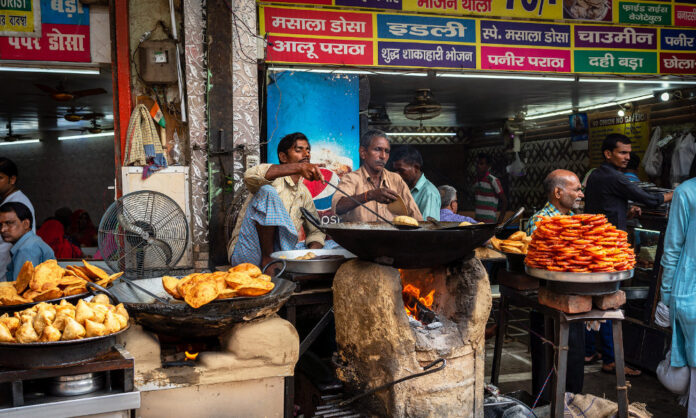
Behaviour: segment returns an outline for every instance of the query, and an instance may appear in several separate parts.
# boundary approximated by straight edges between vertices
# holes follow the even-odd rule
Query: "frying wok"
[[[98,357],[109,352],[116,343],[116,337],[129,329],[129,325],[117,332],[103,336],[64,341],[23,343],[0,343],[0,367],[14,369],[47,368],[81,363]]]
[[[413,230],[399,230],[385,223],[366,223],[352,222],[322,225],[313,215],[301,208],[303,215],[309,222],[328,235],[343,247],[362,259],[399,268],[422,268],[440,266],[468,256],[478,247],[482,245],[492,237],[498,228],[503,228],[522,214],[524,208],[520,209],[500,226],[493,224],[476,224],[454,229],[442,229],[428,222],[420,222],[421,228]],[[443,227],[457,226],[458,222],[440,222]]]
[[[0,367],[14,369],[47,368],[81,363],[98,357],[109,352],[115,344],[117,336],[125,332],[130,327],[128,326],[114,333],[102,336],[63,341],[24,343],[0,343]],[[92,294],[96,294],[93,288],[104,293],[110,293],[101,287],[90,282],[88,285]],[[119,303],[109,295],[113,304]],[[70,301],[68,298],[60,298]]]
[[[124,306],[137,323],[154,332],[175,336],[194,338],[216,336],[221,334],[236,323],[268,316],[277,312],[293,293],[296,285],[291,281],[275,277],[271,280],[276,284],[272,291],[264,295],[255,297],[239,297],[228,299],[215,300],[196,309],[182,301],[174,299],[163,289],[161,278],[141,279],[136,283],[167,301],[167,305],[159,302],[152,297],[120,281],[109,290]]]

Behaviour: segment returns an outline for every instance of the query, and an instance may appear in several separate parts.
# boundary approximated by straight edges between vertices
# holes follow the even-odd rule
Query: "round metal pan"
[[[297,273],[312,274],[324,274],[335,273],[342,264],[352,258],[356,258],[356,255],[345,249],[306,249],[302,250],[278,251],[271,254],[271,258],[278,259],[283,259],[286,263],[286,271]],[[319,257],[326,256],[342,256],[343,258],[297,260],[296,258],[306,255],[309,251]]]
[[[161,278],[141,279],[135,283],[169,302],[165,304],[157,301],[152,297],[120,281],[109,290],[124,306],[134,320],[145,328],[158,333],[183,337],[206,337],[219,335],[236,323],[268,316],[276,313],[294,292],[296,284],[291,281],[276,277],[271,280],[275,283],[274,289],[266,295],[255,297],[240,297],[213,301],[196,309],[182,301],[174,299],[163,289]]]
[[[117,332],[104,336],[64,341],[27,343],[0,343],[0,367],[12,369],[45,368],[49,368],[81,363],[96,358],[109,352],[114,345],[117,336],[125,332],[130,325]]]
[[[577,283],[595,283],[618,282],[629,279],[633,276],[634,270],[629,270],[614,272],[590,273],[558,272],[541,269],[533,268],[525,266],[526,273],[534,277],[551,281]]]
[[[551,291],[560,294],[583,295],[589,295],[593,296],[598,295],[612,294],[618,291],[620,287],[620,281],[596,282],[581,283],[577,282],[545,281],[545,287]]]
[[[399,268],[423,268],[445,265],[457,260],[471,255],[475,249],[489,240],[499,228],[503,228],[523,213],[524,207],[520,209],[500,226],[493,224],[476,224],[453,229],[442,229],[459,225],[457,222],[441,222],[441,228],[429,222],[419,222],[420,228],[411,230],[400,230],[386,223],[356,223],[350,222],[324,225],[308,212],[301,209],[304,217],[311,223],[328,235],[340,245],[361,259]]]

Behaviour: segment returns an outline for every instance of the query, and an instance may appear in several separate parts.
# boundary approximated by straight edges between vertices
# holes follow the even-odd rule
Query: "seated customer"
[[[366,209],[367,207],[387,220],[392,220],[395,216],[388,208],[388,204],[401,198],[407,210],[407,215],[419,221],[423,220],[421,213],[409,190],[408,184],[397,174],[385,169],[386,164],[389,159],[391,147],[386,133],[379,130],[368,130],[360,139],[359,153],[363,164],[359,170],[344,175],[341,180],[341,189],[350,195],[352,199],[340,193],[335,193],[332,198],[332,209],[340,217],[342,222],[382,222],[375,214]]]
[[[317,218],[319,217],[310,192],[304,184],[302,178],[310,180],[324,180],[319,167],[310,163],[310,145],[305,135],[299,132],[284,136],[279,143],[277,150],[280,165],[262,164],[251,168],[244,173],[244,183],[251,194],[240,211],[239,218],[228,247],[228,254],[232,265],[248,262],[257,265],[266,264],[271,261],[270,254],[275,251],[284,250],[294,250],[303,231],[306,235],[305,242],[307,248],[314,249],[323,248],[325,235],[301,216],[300,208],[304,208]]]
[[[36,232],[36,225],[33,206],[27,196],[21,191],[17,185],[18,177],[18,168],[14,162],[4,157],[0,157],[0,205],[9,202],[18,202],[23,204],[28,207],[32,215],[33,232]],[[0,278],[4,277],[11,258],[10,252],[11,244],[4,242],[0,239]]]
[[[36,233],[42,240],[50,246],[53,251],[56,258],[61,259],[82,258],[84,256],[80,248],[71,242],[66,235],[63,224],[57,219],[53,218],[49,218],[43,222],[43,223]]]
[[[49,259],[55,259],[54,253],[46,243],[32,231],[32,216],[31,212],[27,206],[18,202],[9,202],[0,206],[0,234],[5,242],[12,244],[12,248],[10,249],[11,259],[10,263],[7,268],[6,280],[11,281],[15,281],[21,268],[26,261],[31,261],[35,266]]]
[[[66,230],[71,241],[76,243],[83,247],[96,247],[98,244],[98,232],[96,227],[93,223],[88,212],[82,209],[79,209],[72,213],[71,218],[70,227]]]
[[[465,216],[457,214],[458,208],[457,192],[454,187],[447,185],[438,186],[441,202],[440,217],[440,221],[445,222],[468,222],[473,224],[478,223],[475,219]]]

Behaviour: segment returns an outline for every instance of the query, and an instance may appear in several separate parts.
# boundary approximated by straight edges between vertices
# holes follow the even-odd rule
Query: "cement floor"
[[[528,335],[524,328],[516,327],[514,322],[509,326],[503,349],[499,382],[499,388],[503,394],[520,390],[525,390],[535,398],[537,394],[531,394],[531,358],[528,348]],[[686,417],[686,408],[680,406],[677,402],[677,396],[666,390],[659,382],[654,374],[643,372],[642,376],[629,379],[630,385],[628,393],[629,402],[638,402],[645,403],[649,412],[655,417]],[[615,376],[601,372],[601,362],[585,366],[585,374],[583,388],[584,392],[616,401],[616,383]],[[495,338],[490,338],[486,344],[486,381],[490,383],[490,374]],[[515,316],[520,326],[526,327],[523,311]],[[492,317],[488,325],[494,324]]]

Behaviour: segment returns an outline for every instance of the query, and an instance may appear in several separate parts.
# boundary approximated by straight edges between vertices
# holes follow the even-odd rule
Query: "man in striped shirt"
[[[475,199],[475,216],[476,220],[488,223],[502,222],[508,205],[507,198],[504,193],[500,180],[490,173],[490,157],[486,154],[479,154],[477,161],[477,180],[474,185]],[[499,215],[495,214],[499,209]]]

